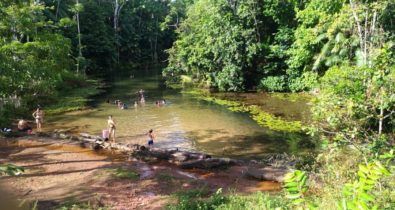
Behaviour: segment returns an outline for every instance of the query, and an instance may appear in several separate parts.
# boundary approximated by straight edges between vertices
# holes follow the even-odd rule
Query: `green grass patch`
[[[178,199],[175,205],[168,206],[168,209],[175,210],[193,210],[197,209],[202,210],[233,210],[250,209],[254,210],[279,209],[289,209],[286,207],[290,205],[289,201],[280,195],[272,195],[261,193],[256,193],[244,196],[239,195],[235,194],[227,195],[223,194],[220,188],[217,192],[209,196],[207,193],[203,193],[199,190],[194,190],[182,191],[175,193]]]
[[[113,175],[118,178],[125,179],[138,180],[140,178],[140,174],[137,172],[129,169],[119,168],[115,168],[117,169],[113,169],[112,172]]]
[[[91,202],[82,202],[71,200],[63,203],[54,209],[59,210],[106,210],[111,208],[105,207],[99,207],[90,203]]]
[[[176,179],[177,178],[173,176],[168,174],[162,173],[158,175],[157,174],[157,179],[160,181],[168,181],[166,182],[172,181]]]

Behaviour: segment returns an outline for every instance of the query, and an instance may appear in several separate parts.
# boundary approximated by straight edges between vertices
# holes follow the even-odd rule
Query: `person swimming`
[[[165,105],[166,103],[167,102],[163,99],[164,100],[159,100],[154,103],[158,106],[158,107],[162,105]]]
[[[152,146],[154,143],[155,135],[153,133],[153,129],[150,129],[148,132],[148,146]]]

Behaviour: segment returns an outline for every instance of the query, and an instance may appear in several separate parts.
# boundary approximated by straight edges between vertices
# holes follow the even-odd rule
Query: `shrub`
[[[285,77],[283,76],[268,76],[270,77],[266,77],[261,80],[258,88],[261,90],[270,91],[272,92],[277,91],[284,91],[285,89],[286,84],[285,81]]]

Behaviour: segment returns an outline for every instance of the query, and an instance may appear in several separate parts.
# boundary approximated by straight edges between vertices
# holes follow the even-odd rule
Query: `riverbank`
[[[100,80],[86,77],[87,76],[75,75],[64,75],[65,78],[58,84],[56,90],[50,94],[44,95],[39,94],[30,96],[26,98],[19,98],[18,104],[12,104],[10,103],[0,107],[0,128],[11,128],[16,127],[17,119],[24,119],[29,121],[33,124],[34,119],[31,116],[32,112],[39,106],[44,110],[46,116],[53,116],[68,112],[87,109],[93,100],[92,97],[101,93],[103,93],[106,86],[104,82]]]
[[[242,172],[246,168],[239,166],[218,170],[184,170],[178,169],[170,164],[160,161],[142,162],[124,155],[112,153],[95,152],[87,148],[82,148],[74,142],[66,140],[57,140],[49,138],[25,137],[13,140],[7,139],[1,139],[1,162],[10,163],[25,167],[26,171],[22,176],[0,178],[1,189],[13,196],[18,204],[24,201],[24,206],[28,209],[37,202],[38,209],[48,209],[75,204],[84,209],[88,208],[95,209],[102,206],[112,209],[159,209],[180,201],[179,195],[198,194],[202,197],[208,197],[221,188],[225,194],[242,194],[263,191],[277,191],[281,189],[280,183],[259,181],[245,177]]]

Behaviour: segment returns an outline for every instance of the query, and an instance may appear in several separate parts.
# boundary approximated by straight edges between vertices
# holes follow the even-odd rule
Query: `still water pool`
[[[179,148],[185,150],[199,151],[214,155],[243,158],[257,158],[268,153],[284,153],[299,154],[310,151],[312,147],[309,138],[301,134],[277,132],[261,127],[246,113],[238,113],[232,112],[222,106],[199,100],[190,95],[180,93],[178,90],[168,89],[164,87],[160,76],[121,79],[114,82],[112,87],[103,95],[95,99],[95,107],[88,110],[73,112],[51,117],[49,121],[51,129],[58,128],[72,128],[74,132],[85,132],[100,135],[102,130],[106,128],[108,115],[112,115],[117,125],[116,134],[118,142],[147,144],[147,131],[152,128],[156,137],[155,146],[163,148]],[[255,94],[255,98],[259,97],[259,100],[264,100],[268,105],[267,109],[274,109],[275,115],[282,115],[293,120],[302,120],[308,109],[305,100],[289,101],[276,97]],[[140,89],[144,89],[146,102],[134,108],[133,103],[138,100],[136,92]],[[112,103],[106,103],[107,99],[111,101],[120,100],[128,104],[128,109],[122,110]],[[166,98],[167,104],[160,107],[156,106],[155,101]],[[278,100],[274,103],[281,107],[273,106],[273,101]],[[292,110],[293,114],[289,115],[288,110]],[[244,95],[244,100],[249,96]]]

